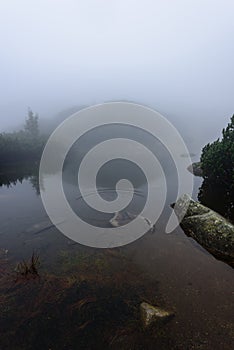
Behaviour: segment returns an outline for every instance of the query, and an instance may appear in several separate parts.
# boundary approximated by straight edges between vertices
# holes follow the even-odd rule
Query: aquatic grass
[[[73,252],[62,250],[59,255],[58,264],[59,262],[59,268],[60,272],[71,274],[72,273],[81,277],[83,275],[84,280],[86,275],[86,274],[93,275],[98,274],[99,276],[105,272],[109,270],[109,266],[107,257],[102,253],[97,253],[91,254],[83,251]]]
[[[2,305],[3,315],[0,325],[5,332],[3,344],[7,343],[10,334],[15,334],[14,339],[22,339],[25,345],[24,349],[29,350],[27,344],[32,344],[43,338],[45,342],[41,347],[51,347],[51,336],[55,339],[56,344],[65,344],[69,348],[94,348],[98,343],[102,349],[122,346],[122,342],[126,337],[126,344],[131,348],[134,339],[139,334],[139,305],[142,300],[153,300],[157,290],[157,285],[154,281],[146,286],[145,282],[146,274],[137,267],[133,262],[123,258],[119,251],[103,252],[84,251],[80,250],[60,254],[59,268],[65,266],[58,275],[45,273],[37,279],[37,283],[24,283],[25,278],[20,278],[14,283],[0,285],[0,294],[5,295]],[[28,262],[22,262],[19,271],[28,278],[37,273],[39,258],[35,253]],[[29,333],[29,339],[25,344],[25,326]],[[36,266],[36,270],[30,266]],[[7,295],[3,294],[7,289]]]
[[[84,306],[90,303],[96,302],[97,300],[98,299],[94,296],[92,297],[86,297],[73,304],[71,307],[71,311],[78,310],[79,310]]]
[[[34,252],[28,262],[24,260],[18,263],[16,267],[16,272],[22,276],[27,278],[32,277],[38,277],[39,275],[38,269],[40,265],[39,255]]]

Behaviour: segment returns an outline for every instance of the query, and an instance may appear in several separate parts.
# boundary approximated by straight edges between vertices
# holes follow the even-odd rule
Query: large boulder
[[[189,195],[185,194],[179,198],[173,207],[183,229],[186,234],[194,239],[216,257],[227,262],[233,266],[234,264],[234,226],[230,222],[214,211],[193,200]]]

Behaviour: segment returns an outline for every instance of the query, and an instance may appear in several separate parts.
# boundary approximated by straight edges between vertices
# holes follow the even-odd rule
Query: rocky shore
[[[195,201],[188,195],[184,194],[173,206],[176,214],[180,222],[180,224],[186,235],[191,237],[195,240],[217,258],[226,262],[232,266],[234,266],[234,226],[227,220],[216,212],[201,204]]]

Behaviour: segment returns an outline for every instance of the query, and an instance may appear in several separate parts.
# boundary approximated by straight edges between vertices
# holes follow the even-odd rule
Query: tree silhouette
[[[222,130],[222,138],[210,144],[208,144],[203,148],[201,158],[201,164],[203,172],[204,181],[200,190],[198,198],[204,204],[216,210],[230,219],[234,221],[234,115],[233,115],[230,122],[226,128]]]
[[[29,107],[28,112],[28,116],[26,120],[25,126],[24,128],[26,132],[29,136],[30,137],[34,139],[38,139],[39,135],[39,130],[38,119],[39,119],[38,115],[33,113],[31,109]]]
[[[210,179],[210,182],[225,186],[230,189],[234,190],[234,114],[231,118],[231,122],[228,124],[227,128],[222,130],[222,140],[217,140],[211,144],[207,144],[202,150],[201,161],[204,178]]]

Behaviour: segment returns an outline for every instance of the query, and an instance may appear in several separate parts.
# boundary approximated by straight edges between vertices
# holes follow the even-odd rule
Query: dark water
[[[232,349],[234,331],[233,326],[233,303],[234,289],[233,270],[226,264],[217,260],[194,241],[186,236],[179,227],[172,234],[165,234],[165,225],[171,212],[170,204],[174,198],[174,174],[168,174],[169,191],[165,209],[153,233],[148,233],[133,243],[123,247],[112,249],[97,249],[85,247],[70,240],[59,232],[50,222],[40,199],[38,183],[38,165],[28,166],[13,166],[1,170],[0,181],[0,286],[0,349]],[[175,318],[161,328],[148,331],[142,329],[139,317],[139,305],[143,300],[173,311]],[[39,276],[20,277],[14,270],[18,262],[29,259],[34,251],[40,257]],[[73,173],[69,166],[65,178],[65,191],[73,208],[82,208],[83,203],[73,184]],[[135,193],[135,204],[141,206],[144,201],[145,189],[143,180],[136,184]],[[82,215],[100,222],[107,219],[103,217],[92,217],[93,213],[87,213],[85,206]],[[194,197],[196,199],[202,180],[194,177],[195,186]],[[103,194],[111,199],[115,193],[102,187]]]

